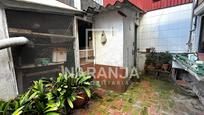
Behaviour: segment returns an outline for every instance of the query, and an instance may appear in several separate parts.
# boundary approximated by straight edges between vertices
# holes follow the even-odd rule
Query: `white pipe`
[[[23,37],[11,37],[13,38],[1,39],[0,42],[0,50],[6,48],[14,46],[27,44],[29,41],[27,38]]]

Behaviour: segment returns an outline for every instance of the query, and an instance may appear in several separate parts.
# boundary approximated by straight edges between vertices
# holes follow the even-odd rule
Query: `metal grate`
[[[13,47],[12,49],[12,53],[14,61],[17,78],[19,91],[22,92],[26,91],[29,86],[31,85],[33,80],[37,80],[41,78],[51,78],[49,77],[55,78],[60,71],[61,73],[64,69],[64,67],[74,67],[74,52],[73,45],[74,41],[73,32],[73,16],[54,14],[23,11],[6,10],[6,13],[9,31],[9,36],[12,37],[24,36],[30,40],[29,44],[23,46]]]

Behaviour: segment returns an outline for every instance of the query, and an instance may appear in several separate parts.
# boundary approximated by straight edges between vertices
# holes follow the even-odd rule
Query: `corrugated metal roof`
[[[149,11],[158,9],[170,7],[178,5],[180,5],[188,3],[192,3],[193,0],[156,0],[158,1],[150,0],[104,0],[104,7],[106,7],[110,5],[115,5],[115,3],[119,2],[123,2],[128,1],[130,2],[141,9],[145,11]]]
[[[138,12],[144,13],[144,11],[140,8],[132,3],[126,0],[119,0],[115,2],[112,2],[112,4],[108,4],[106,7],[102,7],[100,8],[100,12],[106,11],[110,10],[119,9],[123,7],[125,7],[133,9],[138,10]]]
[[[105,7],[109,5],[113,5],[117,2],[124,2],[124,0],[103,0],[104,5]]]

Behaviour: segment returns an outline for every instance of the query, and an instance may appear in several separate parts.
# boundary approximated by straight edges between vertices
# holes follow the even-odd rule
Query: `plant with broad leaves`
[[[72,74],[66,73],[64,74],[60,73],[56,81],[53,85],[53,89],[49,91],[51,92],[47,95],[50,100],[55,100],[59,99],[60,103],[60,107],[67,111],[68,111],[69,108],[72,109],[74,108],[74,106],[73,102],[78,98],[84,98],[79,96],[78,97],[78,92],[83,91],[84,91],[90,99],[91,95],[91,89],[93,85],[91,84],[92,80],[92,77],[85,73],[79,72],[76,74]]]
[[[79,72],[75,74],[70,74],[66,73],[64,74],[60,73],[56,81],[54,80],[48,80],[42,79],[38,81],[34,81],[34,83],[25,94],[21,95],[14,99],[6,102],[7,101],[0,101],[0,114],[5,115],[11,115],[9,114],[16,115],[26,114],[33,115],[51,115],[68,114],[69,110],[74,108],[74,104],[73,102],[79,98],[83,98],[78,95],[78,92],[82,91],[86,93],[86,94],[90,99],[91,95],[91,89],[97,87],[98,85],[99,84],[93,82],[92,77],[86,73]]]

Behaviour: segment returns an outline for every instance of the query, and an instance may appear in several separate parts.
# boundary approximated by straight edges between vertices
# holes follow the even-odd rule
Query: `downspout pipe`
[[[2,50],[2,49],[14,46],[23,45],[28,43],[29,41],[27,38],[23,37],[11,37],[13,38],[1,39],[0,42],[0,50]]]

